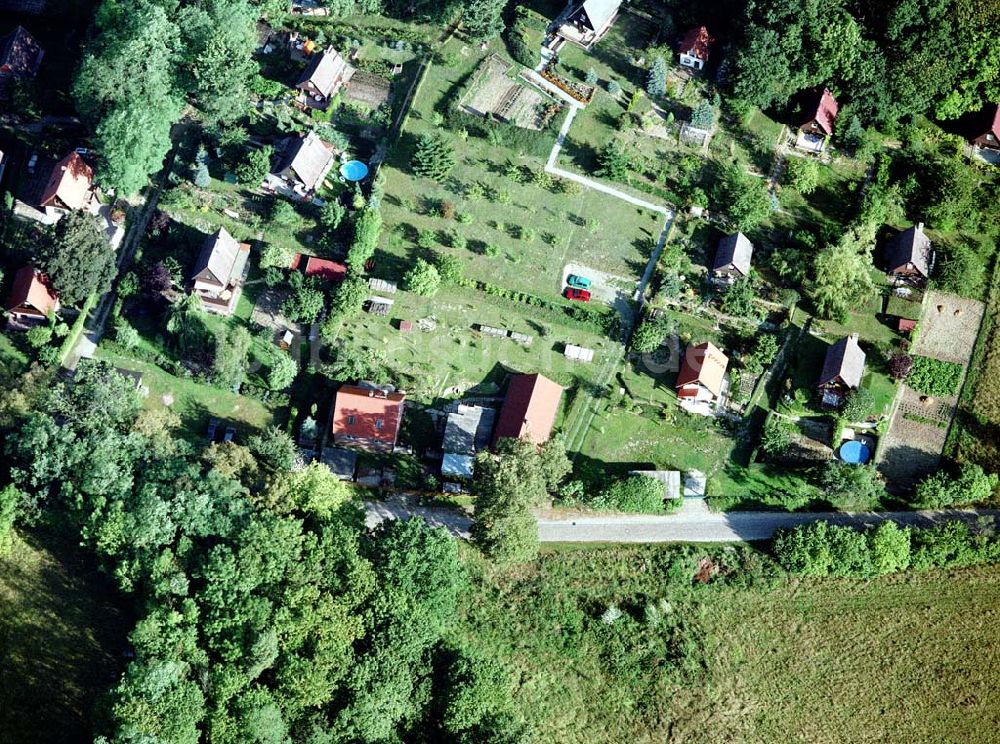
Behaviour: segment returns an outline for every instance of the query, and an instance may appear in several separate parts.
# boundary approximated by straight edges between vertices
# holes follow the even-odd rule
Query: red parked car
[[[575,300],[583,302],[589,302],[591,298],[591,292],[587,290],[571,287],[567,287],[565,293],[566,299]]]

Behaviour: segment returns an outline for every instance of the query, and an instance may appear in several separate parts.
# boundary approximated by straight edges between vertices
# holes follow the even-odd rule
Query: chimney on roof
[[[923,222],[919,222],[917,226],[917,231],[922,232],[923,232],[924,228],[924,224]]]
[[[369,390],[368,397],[374,397],[375,391],[373,390]]]

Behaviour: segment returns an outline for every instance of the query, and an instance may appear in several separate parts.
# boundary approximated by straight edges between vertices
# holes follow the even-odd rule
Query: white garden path
[[[556,165],[566,137],[580,108],[579,104],[570,107],[545,166],[545,172],[577,183],[584,187],[603,193],[638,207],[656,212],[664,215],[664,224],[657,243],[635,292],[634,299],[642,305],[646,286],[650,280],[671,228],[675,214],[674,210],[664,205],[655,204],[629,194],[600,182],[560,168]]]

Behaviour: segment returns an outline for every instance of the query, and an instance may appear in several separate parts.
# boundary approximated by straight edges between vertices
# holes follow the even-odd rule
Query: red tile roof
[[[705,342],[698,345],[687,347],[681,367],[675,383],[675,388],[679,388],[695,383],[702,385],[716,396],[721,395],[724,376],[728,363],[728,359],[723,352],[710,342]]]
[[[347,268],[345,264],[340,263],[333,261],[310,256],[307,260],[305,270],[306,276],[316,276],[324,280],[340,282],[346,278]]]
[[[705,26],[702,26],[692,29],[687,32],[682,39],[677,49],[678,54],[685,54],[696,57],[704,61],[708,59],[711,44],[715,41]]]
[[[828,135],[832,135],[833,131],[833,125],[838,113],[839,106],[836,100],[828,89],[824,89],[819,99],[815,110],[809,119],[804,123],[808,124],[815,120],[822,130]]]
[[[55,165],[39,202],[42,207],[52,206],[75,210],[84,208],[88,201],[93,179],[93,170],[78,153],[72,152]]]
[[[991,124],[990,123],[989,133],[992,133],[997,140],[1000,140],[1000,104],[996,104]]]
[[[909,332],[914,330],[917,325],[917,321],[915,320],[903,318],[898,318],[898,332]]]
[[[352,441],[380,443],[390,446],[395,443],[401,421],[405,394],[397,392],[389,393],[358,386],[344,385],[337,391],[331,431],[337,441],[343,438]]]
[[[493,436],[493,445],[501,438],[527,438],[538,445],[547,441],[551,433],[559,406],[563,388],[554,382],[540,374],[521,374],[512,376]]]
[[[36,310],[40,317],[45,317],[50,312],[58,311],[60,306],[58,295],[46,275],[30,266],[24,266],[15,275],[11,291],[5,309],[11,311],[22,308],[30,308]]]

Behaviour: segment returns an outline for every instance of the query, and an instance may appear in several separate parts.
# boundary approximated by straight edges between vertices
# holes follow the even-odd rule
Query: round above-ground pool
[[[844,443],[840,449],[840,458],[845,462],[852,464],[864,464],[869,461],[871,454],[869,447],[858,441],[852,440]]]
[[[342,164],[340,168],[340,172],[344,179],[350,182],[360,181],[366,177],[369,171],[368,167],[364,162],[357,160],[352,160]]]

